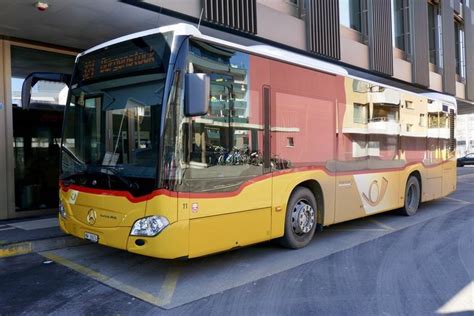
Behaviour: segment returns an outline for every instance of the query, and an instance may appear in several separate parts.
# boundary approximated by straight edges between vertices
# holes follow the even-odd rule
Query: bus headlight
[[[64,204],[63,204],[61,200],[59,203],[59,212],[62,217],[63,218],[65,219],[67,215],[66,211],[65,210]]]
[[[159,216],[150,216],[137,220],[132,227],[131,234],[133,236],[155,236],[161,232],[165,228],[169,225],[169,221],[165,217]]]

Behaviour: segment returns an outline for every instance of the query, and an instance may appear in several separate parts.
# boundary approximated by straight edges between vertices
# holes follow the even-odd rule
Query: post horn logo
[[[374,207],[378,205],[384,197],[385,194],[387,189],[388,184],[388,180],[384,177],[382,177],[381,185],[379,187],[379,182],[376,180],[372,181],[372,182],[369,187],[368,194],[362,193],[362,195],[364,199],[370,206]]]
[[[96,211],[94,209],[90,209],[87,214],[86,220],[90,225],[94,225],[96,221],[97,217]]]

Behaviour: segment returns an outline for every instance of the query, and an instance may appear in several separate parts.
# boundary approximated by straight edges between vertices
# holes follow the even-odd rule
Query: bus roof
[[[176,24],[157,28],[135,33],[117,38],[91,48],[78,55],[78,59],[81,56],[108,46],[132,39],[154,34],[173,31],[175,35],[187,35],[207,41],[213,42],[217,44],[221,44],[228,47],[233,47],[240,50],[266,56],[283,61],[290,61],[295,64],[306,67],[311,68],[338,75],[347,76],[348,72],[342,67],[323,61],[305,56],[267,45],[245,46],[223,40],[217,38],[204,35],[195,27],[191,25],[183,23]]]
[[[179,23],[134,33],[111,40],[91,48],[79,54],[76,59],[86,54],[118,43],[137,38],[159,33],[174,32],[174,35],[186,35],[206,41],[222,45],[255,54],[309,68],[329,73],[366,81],[379,85],[385,86],[413,94],[421,95],[427,98],[449,103],[457,108],[456,98],[445,94],[434,92],[427,92],[430,90],[418,91],[408,90],[395,84],[387,83],[386,78],[381,83],[372,74],[368,74],[369,79],[360,75],[360,71],[350,72],[345,67],[318,59],[317,56],[311,57],[268,45],[259,45],[245,46],[217,38],[202,34],[195,26],[185,23]]]
[[[433,99],[448,103],[455,105],[456,105],[456,98],[452,96],[447,95],[440,93],[430,92],[426,92],[428,93],[422,93],[420,94],[430,99]]]

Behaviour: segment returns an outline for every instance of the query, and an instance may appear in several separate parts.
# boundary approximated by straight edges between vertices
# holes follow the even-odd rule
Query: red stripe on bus
[[[431,165],[426,165],[422,162],[413,162],[405,165],[404,167],[398,168],[376,169],[368,171],[367,169],[358,171],[338,172],[332,172],[321,166],[314,166],[302,167],[278,171],[258,176],[241,184],[237,190],[226,192],[212,192],[208,193],[198,192],[180,192],[179,194],[184,198],[225,198],[237,196],[247,187],[253,184],[269,178],[293,173],[309,171],[322,171],[328,175],[333,176],[347,176],[361,174],[368,174],[390,172],[400,171],[406,169],[406,168],[420,163],[426,168],[432,168],[437,167],[448,162],[448,161],[439,163]],[[147,201],[155,197],[162,195],[169,197],[177,198],[178,196],[178,192],[165,189],[158,189],[146,195],[139,197],[134,197],[129,191],[122,191],[90,188],[72,184],[67,186],[60,180],[60,187],[65,193],[71,189],[81,192],[102,195],[124,197],[133,203],[137,203]]]

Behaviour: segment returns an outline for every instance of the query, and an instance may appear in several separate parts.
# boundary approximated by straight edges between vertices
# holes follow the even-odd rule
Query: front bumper
[[[156,236],[152,237],[148,237],[130,236],[131,227],[98,228],[93,226],[85,225],[71,216],[65,219],[59,215],[60,228],[66,233],[83,239],[86,232],[98,235],[98,244],[129,251],[130,252],[148,256],[166,259],[174,259],[188,256],[189,225],[189,221],[179,221],[171,224]],[[136,242],[140,240],[145,242]]]

